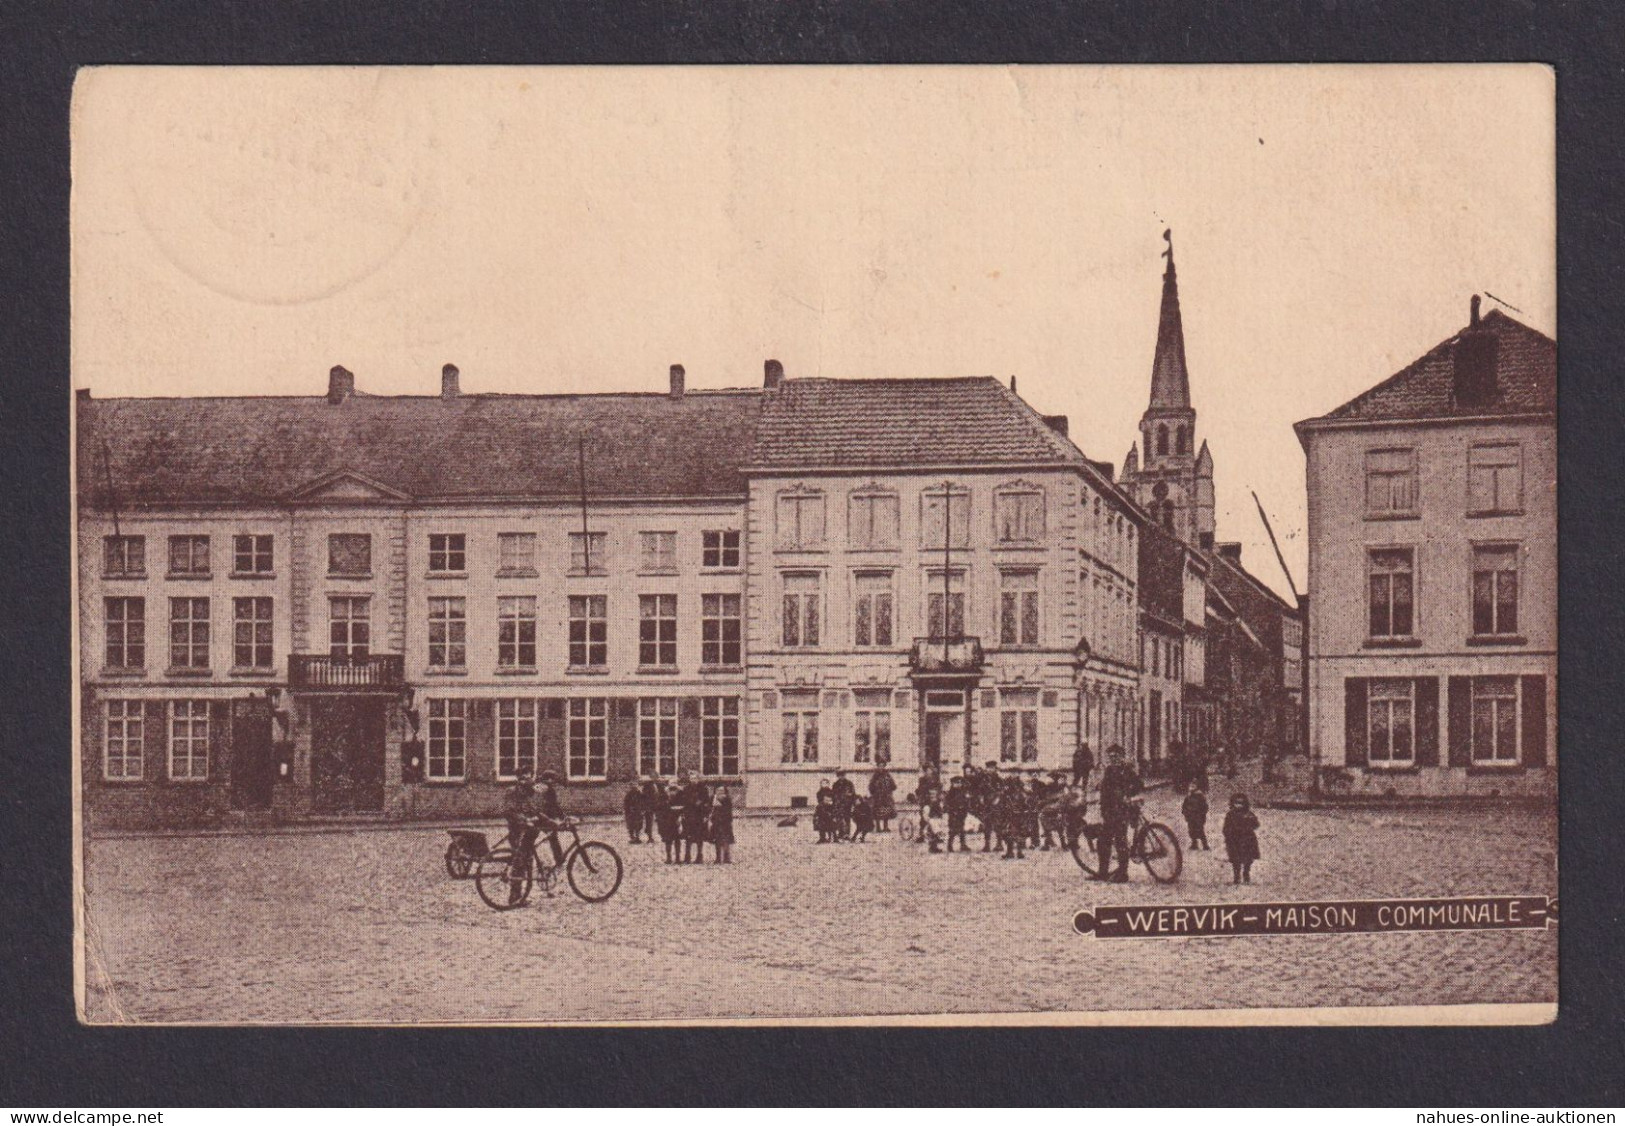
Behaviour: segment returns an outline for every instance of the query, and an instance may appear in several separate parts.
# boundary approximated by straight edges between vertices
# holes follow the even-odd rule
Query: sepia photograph
[[[73,86],[71,207],[75,968],[77,1018],[86,1025],[1545,1025],[1558,1016],[1556,77],[1547,65],[1248,66],[86,67]]]

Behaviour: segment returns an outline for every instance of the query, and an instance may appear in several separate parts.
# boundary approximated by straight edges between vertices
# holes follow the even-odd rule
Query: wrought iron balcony
[[[911,671],[916,674],[972,674],[980,672],[983,664],[983,652],[980,637],[962,637],[950,640],[923,638],[914,639],[911,655]]]
[[[404,656],[397,654],[376,654],[365,656],[335,656],[323,654],[294,654],[290,656],[289,685],[293,690],[338,692],[355,691],[398,691],[404,687]]]

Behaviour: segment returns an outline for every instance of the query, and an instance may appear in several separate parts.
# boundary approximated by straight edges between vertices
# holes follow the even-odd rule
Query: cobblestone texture
[[[742,818],[733,866],[665,866],[658,845],[628,846],[618,826],[594,825],[586,835],[614,842],[628,863],[622,891],[605,905],[584,904],[564,889],[517,912],[495,913],[478,901],[472,881],[450,881],[440,865],[445,833],[421,828],[305,836],[93,840],[87,845],[87,1016],[94,1021],[366,1021],[621,1020],[1178,1008],[1424,1004],[1556,1000],[1556,931],[1100,941],[1070,931],[1072,913],[1098,903],[1160,904],[1475,894],[1556,894],[1554,818],[1534,811],[1264,811],[1253,885],[1234,888],[1221,852],[1188,854],[1182,880],[1162,888],[1138,868],[1129,886],[1088,884],[1065,852],[1036,853],[1017,863],[986,855],[933,855],[885,834],[856,845],[816,845],[806,816],[792,829]],[[1176,797],[1153,795],[1147,813],[1173,825]]]

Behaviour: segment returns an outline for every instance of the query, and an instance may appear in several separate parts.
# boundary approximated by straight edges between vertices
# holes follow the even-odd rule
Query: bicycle
[[[557,833],[569,833],[571,840],[557,864],[549,864],[537,851],[534,843],[517,857],[510,837],[505,838],[478,858],[474,879],[479,897],[494,910],[510,910],[526,905],[537,882],[549,895],[557,883],[561,868],[572,891],[585,902],[598,903],[609,899],[619,888],[623,874],[622,859],[613,847],[598,841],[582,841],[575,821],[566,820],[558,824]]]
[[[1166,884],[1174,882],[1182,872],[1182,850],[1177,838],[1169,827],[1159,822],[1145,820],[1142,807],[1143,798],[1133,798],[1129,800],[1130,812],[1129,828],[1131,836],[1129,858],[1144,865],[1156,882]],[[1071,842],[1070,851],[1079,868],[1091,878],[1103,875],[1097,868],[1098,854],[1093,848],[1104,826],[1084,824],[1076,839]]]

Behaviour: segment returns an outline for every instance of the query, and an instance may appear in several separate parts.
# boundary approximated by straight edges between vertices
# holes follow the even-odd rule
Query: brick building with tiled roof
[[[1481,317],[1475,295],[1468,324],[1399,372],[1329,413],[1295,426],[1307,458],[1310,611],[1307,641],[1310,752],[1325,791],[1336,794],[1463,795],[1551,794],[1555,781],[1556,601],[1556,348],[1554,340],[1495,310]]]

